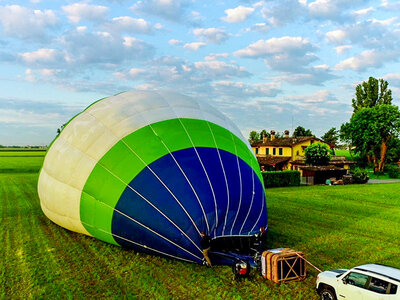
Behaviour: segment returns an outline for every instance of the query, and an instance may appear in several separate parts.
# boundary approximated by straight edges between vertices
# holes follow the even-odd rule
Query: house
[[[335,145],[327,143],[322,140],[312,136],[298,137],[289,137],[289,130],[285,130],[283,138],[276,138],[276,133],[272,129],[270,139],[265,135],[263,136],[261,141],[253,143],[251,145],[260,166],[261,170],[299,170],[303,177],[303,168],[307,167],[305,163],[305,155],[304,151],[307,147],[316,142],[321,142],[327,144],[334,152],[334,147]],[[345,157],[332,156],[330,164],[334,167],[330,169],[350,169],[350,165],[356,163],[352,161],[347,161]]]

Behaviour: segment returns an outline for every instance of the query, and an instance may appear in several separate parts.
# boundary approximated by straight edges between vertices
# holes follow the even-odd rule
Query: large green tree
[[[313,136],[313,135],[310,129],[307,129],[307,130],[303,127],[302,126],[298,126],[297,129],[296,127],[293,133],[293,137],[308,136]]]
[[[369,77],[368,81],[362,83],[357,85],[356,88],[355,98],[352,99],[352,105],[354,114],[362,108],[385,104],[392,104],[392,91],[388,87],[388,81],[381,79],[377,79],[373,77]]]
[[[305,149],[305,154],[306,164],[309,164],[317,166],[324,165],[328,165],[331,158],[331,154],[332,152],[330,148],[327,144],[318,142],[312,144]]]
[[[338,141],[339,137],[339,131],[334,127],[330,129],[320,138],[324,141],[330,144],[332,144],[336,145]]]
[[[400,127],[400,112],[398,107],[393,105],[382,104],[371,107],[362,108],[353,114],[349,122],[342,125],[341,128],[341,135],[343,139],[349,142],[355,147],[354,152],[364,155],[367,153],[372,153],[374,166],[374,170],[382,172],[386,163],[388,147],[393,139],[399,137]]]

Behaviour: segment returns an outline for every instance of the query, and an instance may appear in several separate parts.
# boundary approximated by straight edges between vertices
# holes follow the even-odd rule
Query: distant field
[[[0,250],[0,298],[125,298],[189,298],[212,299],[218,298],[241,299],[317,299],[314,288],[317,271],[310,269],[306,281],[282,285],[273,284],[254,274],[250,279],[239,282],[232,281],[232,273],[230,267],[214,267],[210,269],[200,266],[138,253],[120,248],[83,235],[70,232],[52,223],[41,211],[36,190],[38,175],[34,173],[28,174],[0,174],[0,239],[2,243]],[[343,267],[348,268],[358,264],[373,262],[384,263],[400,268],[400,251],[397,243],[400,233],[400,184],[379,184],[377,185],[321,186],[267,189],[267,199],[269,219],[268,248],[288,247],[305,252],[307,256],[314,264],[323,269]],[[31,158],[25,156],[28,166]]]
[[[43,163],[45,152],[43,151],[31,151],[33,152],[24,151],[16,152],[12,151],[0,151],[0,173],[38,173]]]

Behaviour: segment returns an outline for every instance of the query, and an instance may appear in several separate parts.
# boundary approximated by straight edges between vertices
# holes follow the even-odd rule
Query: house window
[[[276,148],[273,148],[273,155],[276,155]]]
[[[283,153],[283,148],[279,148],[279,155],[281,155],[282,157]]]
[[[255,153],[258,154],[259,152],[259,148],[255,148]]]
[[[266,148],[266,155],[269,155],[269,148]]]

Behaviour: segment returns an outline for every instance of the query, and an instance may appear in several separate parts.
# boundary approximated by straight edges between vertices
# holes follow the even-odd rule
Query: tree
[[[398,107],[393,105],[382,104],[371,107],[362,108],[351,116],[350,123],[346,123],[341,126],[341,133],[342,139],[350,142],[355,148],[354,152],[364,155],[368,153],[372,154],[374,166],[374,171],[383,172],[387,157],[388,148],[393,139],[398,137],[400,132],[400,112]]]
[[[308,136],[313,136],[313,135],[310,129],[307,129],[307,130],[303,127],[302,126],[298,126],[294,131],[293,133],[293,137]]]
[[[330,148],[327,144],[318,142],[314,143],[307,147],[304,151],[305,152],[306,164],[316,165],[317,166],[324,165],[328,165],[331,157],[331,152],[332,152]]]
[[[265,134],[267,138],[270,138],[270,134],[264,129],[260,132],[259,136],[261,140],[262,139],[264,135]]]
[[[336,145],[338,141],[339,137],[339,131],[334,127],[333,127],[324,134],[321,138],[324,141],[330,144],[332,144]]]
[[[66,123],[62,124],[60,128],[57,129],[57,137],[59,135],[66,125]]]
[[[356,98],[352,100],[353,113],[355,113],[362,108],[368,108],[378,105],[386,104],[391,105],[392,101],[392,91],[388,87],[388,82],[382,79],[376,79],[370,76],[368,82],[364,82],[356,86]]]
[[[259,141],[260,140],[260,136],[258,132],[254,131],[251,131],[249,137],[249,143],[251,144]]]

